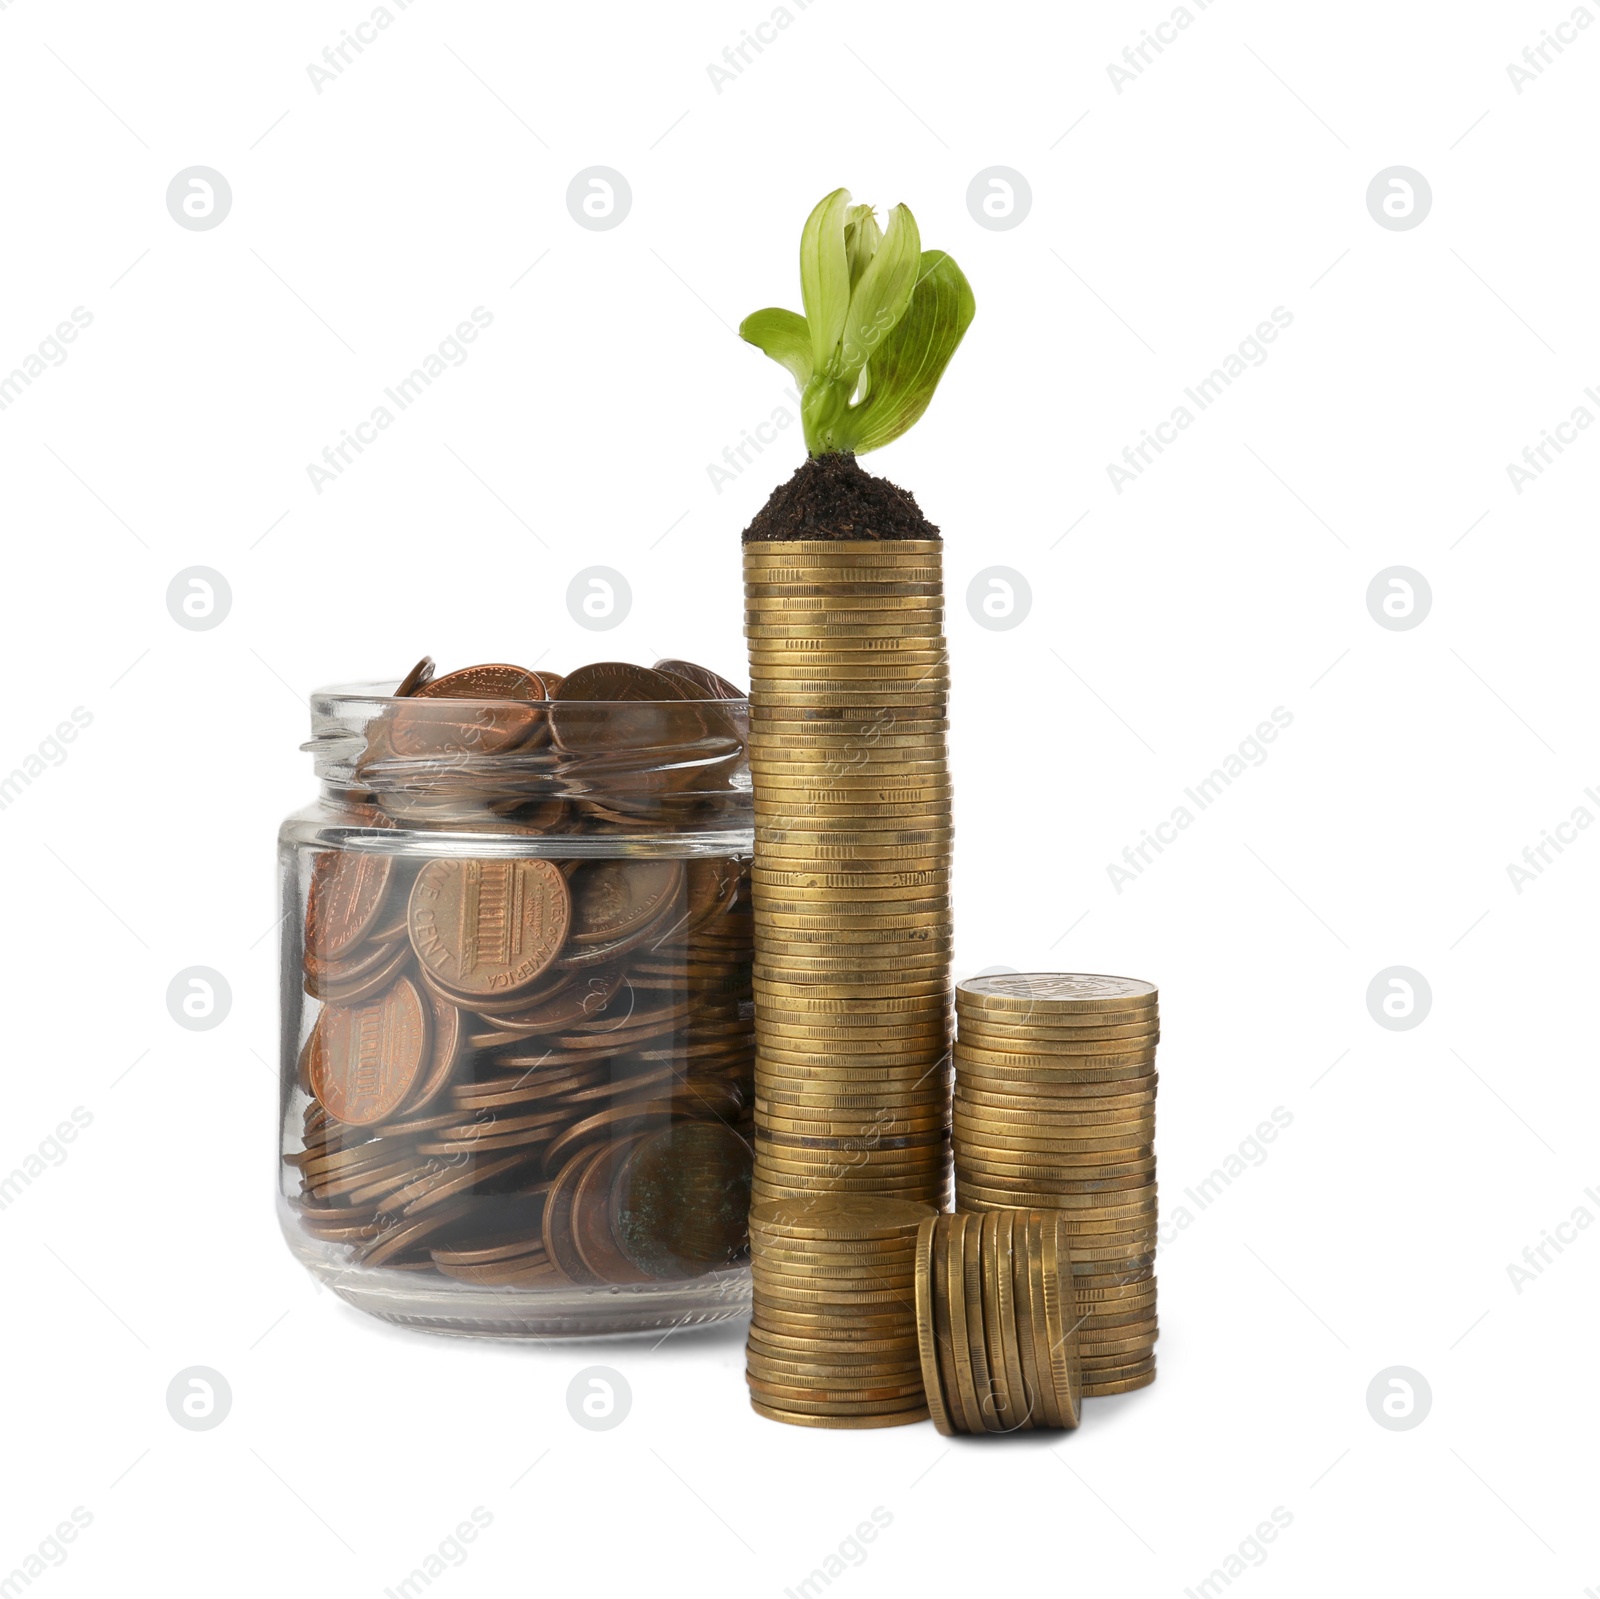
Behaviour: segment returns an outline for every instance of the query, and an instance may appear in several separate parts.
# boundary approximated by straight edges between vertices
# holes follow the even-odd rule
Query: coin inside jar
[[[313,1092],[333,1117],[344,1123],[363,1125],[382,1121],[403,1102],[415,1083],[426,1054],[430,1030],[430,1018],[415,985],[403,977],[378,998],[358,1007],[326,1005],[317,1021],[307,1055],[307,1072]]]
[[[572,902],[565,877],[550,860],[524,859],[432,860],[421,870],[412,891],[408,920],[410,942],[420,962],[439,984],[460,994],[494,996],[513,992],[531,985],[559,955],[568,931]]]

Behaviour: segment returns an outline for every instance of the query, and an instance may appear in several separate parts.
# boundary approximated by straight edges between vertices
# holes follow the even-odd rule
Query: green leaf
[[[835,426],[833,447],[861,453],[884,446],[907,431],[924,413],[947,365],[975,314],[975,296],[956,262],[944,251],[927,251],[920,256],[920,273],[913,291],[909,310],[873,351],[870,396]]]
[[[809,331],[813,371],[820,374],[829,371],[843,333],[850,300],[850,270],[844,235],[851,195],[841,187],[822,199],[812,211],[803,230],[800,253],[801,284],[806,323]]]
[[[813,371],[810,337],[805,318],[789,310],[778,308],[767,308],[748,315],[739,326],[740,336],[786,367],[802,390],[809,381]]]
[[[853,382],[875,350],[881,347],[909,306],[918,277],[921,257],[920,234],[914,218],[906,206],[898,204],[890,213],[887,228],[878,247],[852,291],[841,346],[838,377]]]
[[[845,230],[847,256],[850,269],[850,284],[853,291],[867,265],[878,248],[882,235],[872,206],[864,204],[850,207]]]

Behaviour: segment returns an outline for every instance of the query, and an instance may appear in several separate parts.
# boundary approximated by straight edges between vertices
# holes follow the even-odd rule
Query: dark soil
[[[939,529],[924,517],[911,493],[860,468],[853,453],[832,453],[807,459],[786,483],[779,486],[743,534],[743,542],[802,540],[939,539]]]

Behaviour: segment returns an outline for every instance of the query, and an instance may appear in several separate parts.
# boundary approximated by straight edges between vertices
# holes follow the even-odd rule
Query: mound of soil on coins
[[[804,540],[939,539],[939,529],[924,517],[911,493],[860,468],[853,453],[831,453],[807,459],[786,483],[779,486],[743,534],[743,542]]]

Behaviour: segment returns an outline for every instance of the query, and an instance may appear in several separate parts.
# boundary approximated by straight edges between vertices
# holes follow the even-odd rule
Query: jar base
[[[516,1340],[620,1338],[715,1324],[748,1314],[752,1299],[749,1266],[728,1268],[683,1281],[628,1285],[563,1285],[535,1289],[484,1287],[421,1273],[351,1266],[338,1249],[311,1238],[286,1220],[283,1231],[291,1251],[321,1284],[350,1306],[395,1325],[446,1336]]]

